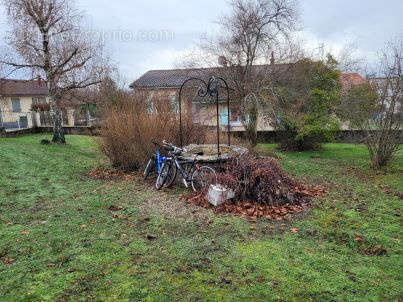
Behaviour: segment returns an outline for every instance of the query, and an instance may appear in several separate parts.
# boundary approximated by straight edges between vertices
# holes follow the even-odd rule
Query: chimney
[[[270,64],[273,65],[275,64],[274,51],[272,51],[271,54]]]
[[[42,80],[40,76],[38,74],[37,79],[38,87],[42,87]]]

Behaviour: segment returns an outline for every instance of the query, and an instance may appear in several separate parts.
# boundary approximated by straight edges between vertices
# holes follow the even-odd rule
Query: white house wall
[[[21,117],[27,117],[28,124],[28,128],[34,127],[34,118],[37,126],[39,121],[36,113],[31,110],[32,109],[33,97],[21,96],[23,97],[2,97],[0,100],[0,105],[1,117],[0,119],[2,123],[19,123]],[[21,112],[14,112],[12,105],[12,99],[20,99],[20,104]]]

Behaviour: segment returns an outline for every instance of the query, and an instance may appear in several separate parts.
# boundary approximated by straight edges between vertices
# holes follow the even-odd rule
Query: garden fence
[[[27,112],[21,111],[17,112],[13,111],[0,111],[0,128],[4,128],[7,132],[8,131],[31,128],[38,126],[38,119],[36,113],[31,111]]]

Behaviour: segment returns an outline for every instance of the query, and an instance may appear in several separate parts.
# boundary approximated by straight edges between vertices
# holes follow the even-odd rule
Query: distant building
[[[367,80],[357,73],[342,73],[340,77],[340,81],[341,83],[344,88],[347,88],[360,85],[367,83]]]
[[[20,80],[0,79],[0,126],[9,129],[34,128],[33,127],[40,125],[40,119],[32,110],[32,106],[35,104],[44,103],[48,103],[48,89],[42,80]]]
[[[169,100],[174,104],[177,100],[180,87],[186,80],[192,77],[200,78],[207,82],[210,76],[220,74],[223,67],[218,67],[214,68],[175,69],[167,70],[152,70],[147,72],[129,86],[135,91],[145,92],[148,96],[148,100],[151,104],[155,101],[160,100]],[[185,109],[192,114],[193,121],[207,126],[216,126],[216,109],[214,100],[201,99],[196,95],[191,101],[184,105]],[[230,91],[230,117],[228,120],[228,115],[226,99],[226,95],[220,98],[219,115],[220,124],[225,129],[229,121],[232,131],[243,131],[245,130],[239,114],[239,103],[232,97]],[[346,87],[363,84],[367,81],[357,73],[347,73],[342,75],[340,80],[343,87]],[[276,71],[280,74],[288,71],[290,64],[271,64],[269,65],[260,65],[254,66],[253,72],[257,73],[261,70],[268,71]],[[258,121],[258,131],[268,131],[273,130],[269,122],[265,119],[263,114],[259,114]]]
[[[33,128],[43,126],[49,126],[53,125],[51,116],[49,103],[50,99],[48,90],[44,81],[39,78],[34,80],[26,80],[0,79],[0,128],[4,128],[9,131],[21,129]],[[89,110],[90,106],[94,107],[94,100],[89,100],[92,97],[81,92],[81,95],[67,96],[63,103],[64,107],[62,110],[63,126],[82,126],[91,125],[95,120],[91,115]]]

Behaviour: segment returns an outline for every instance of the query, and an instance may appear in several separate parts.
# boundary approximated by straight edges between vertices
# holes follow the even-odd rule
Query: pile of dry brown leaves
[[[263,218],[273,220],[284,220],[289,218],[295,214],[301,213],[309,207],[309,203],[312,198],[324,195],[326,191],[323,186],[313,186],[309,187],[305,186],[295,190],[304,195],[304,200],[303,202],[291,204],[291,203],[275,205],[265,205],[249,200],[237,202],[229,201],[220,206],[215,207],[209,203],[205,195],[201,193],[194,193],[190,195],[184,195],[183,197],[187,202],[207,209],[211,209],[216,213],[225,213],[234,215],[240,217],[244,217],[251,221],[255,221],[258,219]]]
[[[133,173],[125,173],[125,172],[121,170],[108,168],[104,167],[99,167],[95,169],[90,171],[87,175],[89,177],[93,179],[107,181],[118,180],[131,181],[135,178]]]

